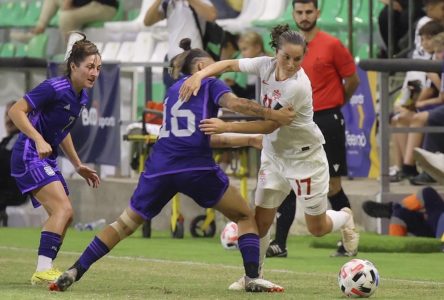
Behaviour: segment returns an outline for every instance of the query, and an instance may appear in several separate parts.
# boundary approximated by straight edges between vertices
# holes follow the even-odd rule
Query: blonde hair
[[[246,43],[250,45],[257,45],[261,47],[261,52],[265,54],[264,43],[261,35],[254,31],[249,31],[242,34],[239,39],[239,44],[242,43]]]
[[[440,52],[444,50],[444,32],[440,32],[442,33],[437,34],[432,37],[431,43],[433,48],[435,52]]]

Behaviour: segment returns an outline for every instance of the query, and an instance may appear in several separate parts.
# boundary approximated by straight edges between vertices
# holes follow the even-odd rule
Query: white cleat
[[[260,278],[251,279],[247,277],[245,279],[245,291],[248,292],[284,292],[284,288],[278,285],[264,279]]]
[[[343,245],[349,256],[354,256],[357,254],[359,242],[359,234],[356,230],[354,222],[353,214],[350,208],[346,207],[340,210],[343,211],[349,214],[350,216],[349,220],[345,223],[341,229],[341,230]]]
[[[228,288],[228,290],[237,291],[244,291],[245,289],[245,276],[243,276],[236,281],[231,284]]]

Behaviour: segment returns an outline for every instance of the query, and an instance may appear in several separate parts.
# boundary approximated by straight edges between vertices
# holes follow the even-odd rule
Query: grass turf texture
[[[338,287],[336,276],[340,268],[350,258],[329,258],[332,249],[314,249],[309,246],[315,238],[309,237],[291,237],[288,244],[289,258],[275,258],[266,260],[266,278],[284,286],[287,290],[282,294],[250,294],[228,291],[227,286],[242,275],[241,259],[238,251],[227,251],[222,249],[218,238],[208,239],[194,239],[187,236],[182,240],[171,239],[168,233],[154,232],[151,239],[140,238],[140,231],[120,244],[105,258],[96,263],[80,282],[64,293],[49,292],[44,286],[30,286],[30,278],[35,267],[36,251],[39,239],[39,229],[30,229],[0,228],[0,299],[196,299],[343,299]],[[443,253],[392,253],[360,252],[358,258],[368,259],[376,264],[381,276],[381,285],[373,297],[377,299],[444,299],[444,264]],[[56,261],[58,268],[65,269],[72,264],[94,236],[93,232],[76,232],[71,229]],[[389,244],[392,240],[382,237],[377,243]],[[363,234],[363,240],[374,239],[374,235]]]

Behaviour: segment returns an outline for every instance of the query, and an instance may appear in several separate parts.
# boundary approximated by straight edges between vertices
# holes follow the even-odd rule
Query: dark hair
[[[444,31],[444,24],[443,24],[439,21],[435,20],[431,20],[425,24],[419,29],[418,33],[420,36],[424,35],[433,36]]]
[[[86,39],[86,34],[79,32],[75,32],[84,37],[83,38],[75,42],[72,47],[68,58],[66,64],[66,75],[69,76],[71,75],[71,68],[70,66],[72,62],[78,67],[82,61],[83,62],[85,58],[91,55],[100,55],[99,51],[95,44],[90,41]]]
[[[179,46],[181,48],[185,51],[177,55],[171,60],[170,65],[172,69],[171,76],[176,79],[182,74],[186,75],[190,75],[194,65],[199,58],[212,58],[209,54],[203,50],[197,48],[191,49],[191,39],[185,38],[180,41]]]
[[[231,44],[233,48],[237,51],[239,51],[238,41],[239,39],[239,35],[232,34],[231,32],[226,31],[225,34],[224,38],[221,44],[222,49],[223,48],[227,47],[228,44]]]
[[[283,25],[278,25],[273,28],[272,27],[271,36],[270,46],[276,50],[276,51],[280,49],[284,43],[290,43],[296,45],[302,45],[305,54],[306,48],[306,42],[303,36],[299,33],[290,29],[290,27],[287,23]]]
[[[293,0],[292,3],[293,9],[296,3],[300,3],[304,4],[313,3],[313,4],[317,10],[318,6],[318,1],[316,0]]]

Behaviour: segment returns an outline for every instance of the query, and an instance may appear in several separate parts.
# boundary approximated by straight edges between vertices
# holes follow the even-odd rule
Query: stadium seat
[[[27,55],[28,49],[28,45],[24,44],[17,44],[16,46],[15,57],[26,57]]]
[[[118,42],[107,42],[104,47],[101,57],[102,57],[102,61],[116,61],[118,52],[120,47],[120,43]]]
[[[0,49],[0,57],[14,57],[15,53],[15,45],[11,43],[4,43]]]
[[[347,10],[347,5],[346,0],[330,1],[327,0],[322,3],[321,15],[317,23],[319,27],[327,31],[334,31],[338,30],[338,25],[342,23],[343,19],[342,12],[343,10]]]
[[[285,10],[282,15],[274,20],[258,20],[253,22],[253,26],[254,25],[258,27],[262,27],[265,28],[270,29],[279,24],[289,24],[292,28],[296,28],[295,27],[294,21],[292,15],[293,9],[291,1],[289,1],[289,3],[285,8]]]
[[[22,20],[17,22],[20,22],[22,26],[26,26],[31,27],[35,26],[39,18],[42,6],[42,1],[38,0],[39,1],[31,1],[28,5],[24,16]]]
[[[45,58],[46,56],[46,52],[48,40],[48,35],[46,34],[38,34],[40,35],[36,35],[29,41],[28,46],[27,55],[28,57],[41,58]]]
[[[216,20],[217,24],[224,28],[226,30],[235,33],[243,31],[247,28],[251,27],[251,23],[255,20],[259,19],[263,13],[265,9],[266,5],[266,0],[257,1],[251,0],[244,0],[242,10],[238,17],[231,19],[226,19]]]
[[[274,20],[279,17],[283,14],[286,8],[286,1],[284,0],[266,0],[265,8],[264,9],[263,13],[258,20],[263,20],[265,21],[270,20]]]
[[[25,1],[11,1],[1,5],[0,10],[0,26],[5,27],[12,27],[21,26],[20,22],[24,17],[26,12],[27,6],[27,2]]]
[[[60,14],[59,9],[57,12],[52,18],[49,23],[49,26],[54,27],[58,27],[59,25],[59,18]]]
[[[139,14],[134,20],[130,21],[117,21],[105,22],[104,25],[105,28],[115,32],[137,32],[145,28],[146,28],[144,24],[144,18],[145,14],[148,9],[152,4],[155,0],[143,0],[141,6],[139,13]]]
[[[135,50],[135,45],[136,43],[132,41],[126,41],[121,44],[120,48],[116,57],[117,60],[121,62],[131,62],[133,59],[134,54]]]
[[[155,41],[151,33],[149,32],[139,32],[136,38],[135,45],[135,49],[133,58],[132,62],[149,62],[153,53]],[[168,49],[168,46],[165,48]]]

